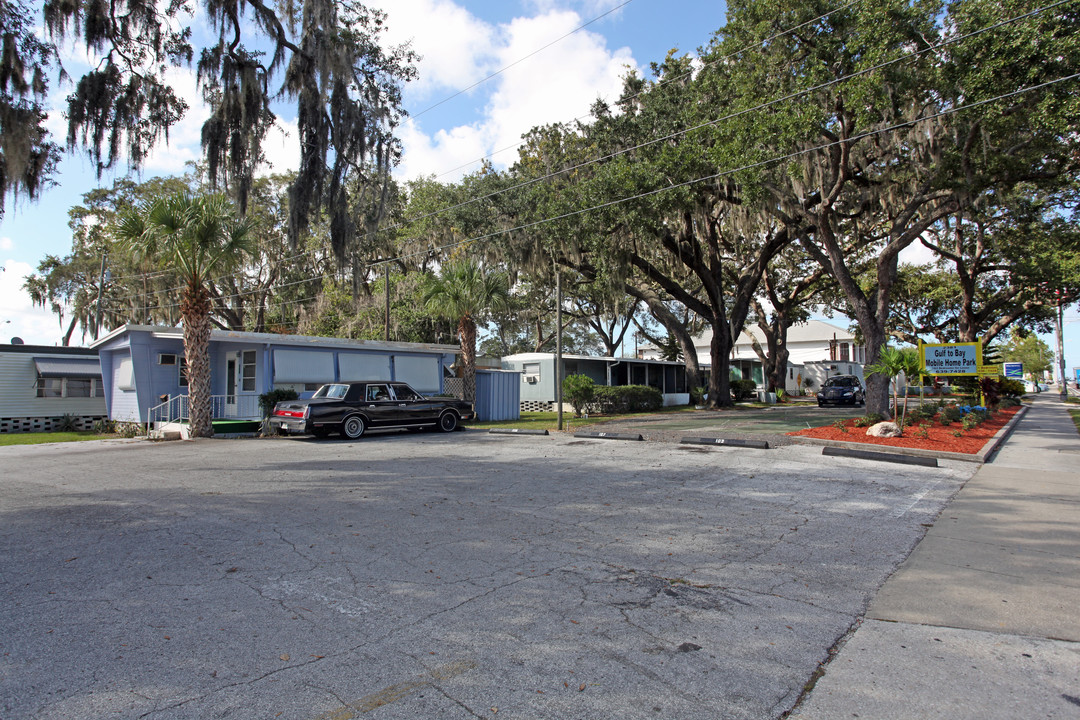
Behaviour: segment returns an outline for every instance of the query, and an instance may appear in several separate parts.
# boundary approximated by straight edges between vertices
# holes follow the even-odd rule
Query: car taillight
[[[306,419],[309,408],[306,407],[301,410],[293,410],[282,408],[275,408],[274,414],[275,416],[297,418]]]

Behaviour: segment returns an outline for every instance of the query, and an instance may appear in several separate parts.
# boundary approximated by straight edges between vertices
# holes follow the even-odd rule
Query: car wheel
[[[439,429],[443,432],[452,432],[458,427],[458,416],[452,412],[447,412],[439,417],[438,424]]]
[[[349,417],[342,423],[341,430],[341,434],[346,438],[354,440],[359,438],[364,434],[366,427],[363,417],[354,415]]]

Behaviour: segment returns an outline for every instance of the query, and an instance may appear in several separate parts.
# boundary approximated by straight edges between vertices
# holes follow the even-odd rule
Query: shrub
[[[884,416],[878,413],[869,413],[854,420],[854,425],[857,427],[869,427],[883,421],[884,420]]]
[[[984,377],[979,379],[979,387],[983,394],[987,406],[993,408],[997,407],[1001,396],[1001,385],[998,379],[993,377]]]
[[[753,380],[747,379],[731,380],[730,387],[733,398],[736,402],[744,400],[754,396],[757,386]]]
[[[133,438],[143,434],[143,426],[137,422],[117,422],[115,425],[116,434],[123,438]]]
[[[1016,397],[1009,396],[1002,398],[998,407],[1005,408],[1009,408],[1018,406],[1022,405],[1021,401]]]
[[[53,432],[73,432],[79,430],[79,417],[69,413],[65,413],[61,418],[57,419],[52,428]]]
[[[694,387],[690,389],[690,394],[691,402],[696,405],[704,404],[705,398],[709,388],[700,386],[698,387]]]
[[[1020,381],[1011,378],[1007,378],[1000,381],[1000,385],[1001,395],[1006,398],[1018,398],[1025,394],[1024,384]]]
[[[959,438],[963,436],[963,434],[961,430],[955,430],[951,433],[954,437]]]
[[[298,399],[298,395],[296,391],[292,389],[276,389],[259,395],[259,404],[264,418],[268,418],[275,405],[279,402]]]
[[[581,417],[582,412],[593,399],[595,392],[595,384],[591,377],[580,374],[575,374],[565,377],[562,384],[564,398],[569,401],[574,410],[575,417]]]
[[[111,420],[106,419],[104,420],[95,421],[92,426],[92,431],[96,434],[112,434],[116,432],[115,425]]]
[[[777,388],[776,391],[777,401],[780,403],[784,403],[788,400],[787,392],[781,388]]]
[[[663,397],[658,389],[647,386],[631,385],[627,386],[595,386],[593,400],[588,406],[590,411],[603,414],[613,414],[659,410],[663,405]]]
[[[832,426],[842,432],[847,433],[848,429],[844,420],[842,419],[838,419],[832,423]]]
[[[961,420],[964,414],[962,410],[956,405],[947,405],[940,412],[939,420],[942,425],[947,425],[953,422],[957,422]]]
[[[908,411],[908,415],[914,420],[928,420],[933,418],[938,412],[938,408],[936,404],[931,402],[932,403],[922,403]]]

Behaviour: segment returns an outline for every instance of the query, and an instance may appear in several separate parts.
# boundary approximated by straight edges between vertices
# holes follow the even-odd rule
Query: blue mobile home
[[[404,381],[426,395],[443,393],[446,370],[458,355],[458,346],[430,344],[385,342],[214,330],[210,342],[211,382],[215,418],[260,419],[258,396],[273,389],[290,388],[300,392],[311,391],[328,382],[376,379]],[[188,394],[182,328],[129,325],[119,328],[91,345],[99,355],[105,399],[110,419],[145,423],[151,420],[151,409]]]

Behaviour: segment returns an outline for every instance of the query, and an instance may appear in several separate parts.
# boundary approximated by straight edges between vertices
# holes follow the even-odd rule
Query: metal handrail
[[[261,419],[262,415],[258,395],[235,394],[237,395],[211,395],[211,417],[215,419]],[[174,422],[183,422],[190,418],[190,395],[173,395],[167,400],[149,409],[147,417],[147,435],[156,427]]]

